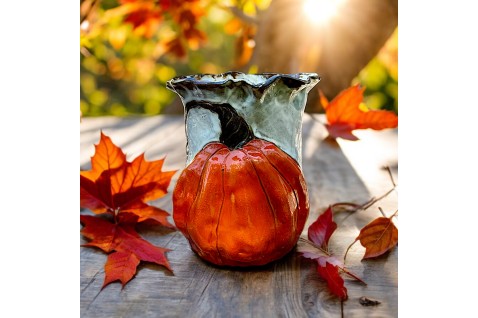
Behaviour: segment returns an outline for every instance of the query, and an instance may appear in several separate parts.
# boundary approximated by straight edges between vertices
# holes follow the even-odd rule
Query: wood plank
[[[103,252],[90,248],[80,248],[81,265],[80,280],[81,297],[80,308],[82,317],[305,317],[340,317],[340,303],[328,292],[325,282],[317,276],[313,262],[300,257],[293,251],[284,258],[272,264],[258,268],[234,269],[221,268],[205,263],[192,252],[186,239],[178,232],[164,230],[158,227],[153,229],[141,228],[139,233],[151,243],[172,249],[168,254],[175,275],[153,264],[141,265],[135,278],[122,289],[120,283],[113,283],[101,290],[104,277],[104,263],[107,257]],[[324,120],[320,115],[314,120],[307,113],[304,117],[303,136],[303,169],[309,190],[311,211],[303,235],[306,236],[306,228],[329,204],[340,201],[363,203],[373,196],[381,195],[392,187],[387,173],[381,166],[391,165],[395,180],[397,180],[397,134],[395,130],[377,132],[365,131],[356,133],[362,139],[357,142],[340,141],[336,142],[323,141],[326,134],[323,126],[317,120]],[[109,117],[82,119],[80,137],[80,168],[87,169],[101,130],[105,133],[132,158],[143,152],[150,161],[166,156],[165,169],[183,169],[185,162],[185,140],[183,116],[171,116],[124,119]],[[350,299],[344,303],[344,317],[396,317],[398,294],[398,248],[374,261],[360,261],[365,249],[358,242],[350,249],[346,264],[367,282],[367,286],[345,279]],[[377,206],[383,207],[386,213],[392,214],[397,207],[397,194],[393,193],[373,207],[347,218],[345,214],[337,215],[340,225],[331,240],[331,247],[335,254],[342,256],[348,246],[358,234],[359,229],[376,217],[380,216]],[[152,203],[168,211],[173,211],[170,192],[166,197]],[[357,301],[362,295],[382,302],[377,307],[364,307]],[[178,171],[169,188],[171,192],[179,175]]]

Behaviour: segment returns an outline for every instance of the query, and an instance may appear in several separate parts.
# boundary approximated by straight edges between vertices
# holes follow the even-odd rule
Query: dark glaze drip
[[[186,111],[188,112],[192,109],[198,107],[209,110],[217,114],[220,120],[221,128],[220,142],[224,144],[230,149],[236,149],[241,147],[248,142],[254,139],[255,137],[251,128],[230,104],[224,103],[211,103],[203,101],[191,101],[186,104]]]

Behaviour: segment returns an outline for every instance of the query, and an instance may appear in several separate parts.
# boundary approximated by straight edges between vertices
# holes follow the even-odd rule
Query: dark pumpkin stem
[[[247,123],[230,104],[224,103],[211,103],[203,101],[191,101],[186,104],[186,111],[200,107],[211,111],[217,114],[220,120],[221,128],[220,142],[224,144],[231,149],[236,149],[241,147],[248,142],[254,139],[255,137],[251,128]]]

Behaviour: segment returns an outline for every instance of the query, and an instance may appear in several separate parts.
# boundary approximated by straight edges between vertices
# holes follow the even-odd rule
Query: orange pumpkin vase
[[[293,249],[304,227],[309,211],[307,188],[302,172],[297,162],[273,143],[256,137],[244,119],[228,104],[212,104],[205,102],[192,102],[187,105],[188,109],[201,107],[216,113],[220,119],[222,132],[219,141],[209,143],[195,156],[193,160],[183,171],[178,180],[173,193],[173,217],[177,227],[189,241],[192,248],[200,257],[214,264],[232,266],[250,266],[263,265],[281,258]]]

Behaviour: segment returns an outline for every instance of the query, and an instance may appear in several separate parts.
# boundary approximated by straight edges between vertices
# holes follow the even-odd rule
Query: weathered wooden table
[[[107,256],[101,251],[91,248],[81,247],[81,317],[341,317],[341,302],[329,293],[325,282],[318,276],[314,263],[299,256],[295,250],[279,261],[261,268],[227,269],[211,266],[200,259],[191,251],[187,241],[180,232],[140,229],[140,235],[152,243],[172,250],[167,255],[175,275],[157,265],[144,263],[139,266],[137,275],[122,289],[120,282],[113,283],[101,290],[104,278],[104,264]],[[397,145],[397,130],[373,131],[356,131],[361,141],[353,142],[340,140],[336,141],[325,140],[326,132],[321,122],[324,117],[305,114],[303,122],[303,168],[310,198],[310,215],[302,235],[307,238],[307,228],[328,205],[343,201],[361,203],[385,193],[393,187],[385,166],[389,166],[396,182],[398,166]],[[170,115],[142,118],[83,118],[80,127],[80,164],[82,169],[90,169],[90,157],[94,152],[94,144],[98,143],[101,130],[128,155],[128,161],[145,151],[147,161],[166,157],[164,170],[183,169],[185,165],[185,137],[183,117]],[[349,299],[342,304],[344,317],[398,317],[398,247],[377,259],[361,261],[365,249],[357,242],[350,250],[347,257],[347,267],[368,282],[367,286],[344,277]],[[397,192],[392,193],[369,209],[357,212],[347,218],[347,213],[335,214],[336,221],[339,225],[329,243],[334,253],[342,258],[348,245],[353,242],[362,227],[380,215],[379,206],[390,216],[397,208]],[[172,179],[168,195],[152,203],[172,213],[171,194],[180,173],[179,170]],[[358,302],[361,295],[382,302],[377,306],[363,306]],[[81,243],[87,242],[81,237]]]

